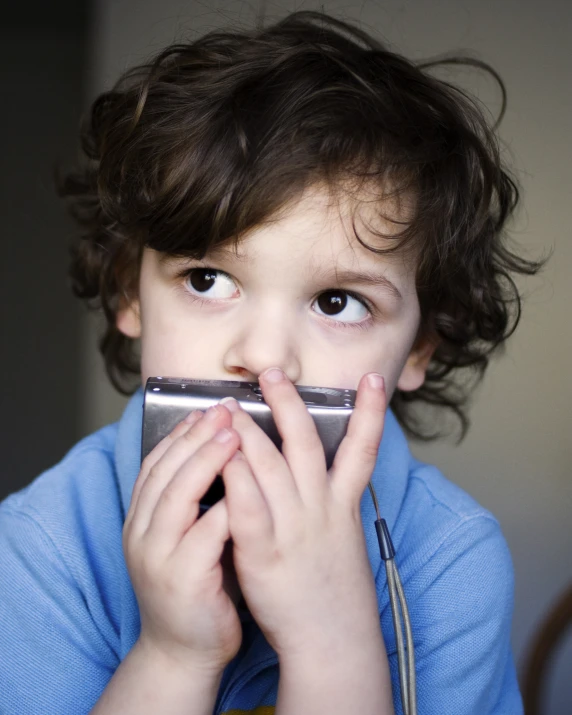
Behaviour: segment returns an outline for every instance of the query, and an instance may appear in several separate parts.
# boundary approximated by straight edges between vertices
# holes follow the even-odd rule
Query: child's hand
[[[218,429],[231,426],[231,415],[223,406],[211,411],[193,413],[156,446],[143,462],[133,493],[123,532],[123,545],[126,561],[138,602],[141,616],[141,642],[175,661],[220,672],[239,650],[242,634],[240,621],[234,605],[223,587],[223,572],[220,560],[225,542],[229,537],[228,516],[225,499],[221,500],[199,519],[199,500],[239,446],[238,434],[230,429],[231,441],[221,442],[214,439]]]
[[[280,657],[289,656],[311,663],[313,655],[326,654],[332,658],[344,657],[352,650],[383,649],[373,576],[368,559],[360,513],[360,500],[373,471],[383,430],[386,405],[385,390],[371,387],[364,375],[359,386],[355,408],[331,469],[327,472],[323,448],[312,418],[294,386],[285,377],[277,383],[268,382],[262,374],[260,381],[264,398],[271,408],[276,425],[283,439],[282,454],[263,431],[244,410],[235,410],[232,402],[225,403],[233,413],[232,425],[240,435],[240,450],[223,470],[231,534],[234,544],[234,562],[242,592],[253,616]]]

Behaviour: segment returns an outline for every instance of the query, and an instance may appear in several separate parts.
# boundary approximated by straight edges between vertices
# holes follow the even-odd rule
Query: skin
[[[142,259],[138,297],[119,311],[116,325],[127,336],[141,339],[142,384],[153,375],[258,381],[284,441],[281,454],[250,416],[230,401],[212,411],[210,417],[194,414],[149,455],[136,482],[123,536],[126,558],[142,614],[142,640],[187,659],[212,664],[213,670],[223,667],[238,651],[241,630],[234,607],[241,590],[250,611],[280,658],[281,676],[277,712],[301,712],[302,703],[311,703],[313,686],[324,696],[318,680],[306,678],[316,662],[342,663],[329,682],[351,676],[359,680],[364,709],[359,709],[353,691],[347,707],[366,713],[370,702],[384,705],[383,713],[392,711],[387,659],[379,627],[376,597],[358,506],[374,467],[383,429],[384,415],[394,389],[413,390],[422,385],[434,345],[416,340],[421,322],[415,283],[415,265],[397,256],[378,256],[352,239],[349,199],[336,208],[323,188],[313,187],[276,219],[243,237],[239,253],[210,253],[203,262],[168,257],[146,248]],[[359,392],[349,426],[329,473],[316,429],[293,384],[351,388]],[[392,233],[396,228],[377,217],[370,202],[360,205],[358,231],[367,244],[384,245],[382,240],[367,231],[367,224]],[[376,272],[395,288],[335,282],[334,268]],[[198,500],[217,472],[223,475],[227,496],[198,520]],[[352,296],[326,313],[324,291],[356,292],[371,304],[371,311]],[[178,614],[192,612],[188,603],[201,603],[203,630],[177,620]],[[385,389],[370,387],[365,375],[374,372],[384,376]],[[220,428],[228,428],[231,440],[223,445],[211,439]],[[187,273],[192,268],[217,269],[213,281],[204,282],[204,272]],[[189,574],[192,553],[202,563],[203,571]],[[282,372],[278,383],[267,379],[273,366]],[[330,279],[317,279],[316,268],[333,272]],[[203,623],[215,623],[207,633]],[[345,707],[337,694],[336,706]]]
[[[256,230],[242,240],[238,259],[230,248],[228,255],[207,257],[204,262],[174,259],[145,248],[140,273],[139,298],[118,312],[117,325],[126,336],[141,339],[142,385],[149,376],[161,375],[253,381],[268,367],[279,366],[293,383],[356,389],[361,375],[374,370],[384,375],[389,400],[395,388],[412,391],[422,385],[433,346],[425,344],[412,349],[421,320],[415,282],[415,266],[398,257],[379,256],[361,246],[351,235],[349,205],[342,205],[342,218],[325,193],[315,189],[306,193],[280,220]],[[338,286],[335,280],[314,281],[314,267],[329,269],[349,268],[355,271],[370,269],[390,280],[399,290],[403,300],[398,301],[387,291],[348,283]],[[373,303],[376,314],[368,326],[365,322],[369,311],[351,298],[342,312],[326,314],[315,302],[321,292],[339,287],[358,292]],[[230,278],[220,274],[200,292],[180,273],[191,266],[206,266],[228,273]],[[377,218],[371,205],[365,204],[359,213],[363,221],[390,232],[396,227]],[[389,245],[358,224],[363,241],[376,246]],[[209,301],[205,305],[195,301],[197,297]]]

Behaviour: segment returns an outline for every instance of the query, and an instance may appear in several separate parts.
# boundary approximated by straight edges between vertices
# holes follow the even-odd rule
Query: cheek
[[[190,377],[196,358],[196,353],[200,351],[202,341],[196,338],[198,331],[193,330],[193,326],[181,320],[171,311],[150,311],[144,314],[141,339],[141,363],[142,375],[145,381],[149,376],[177,376]]]
[[[334,367],[329,374],[322,373],[321,383],[337,389],[348,389],[357,390],[362,376],[370,372],[377,372],[385,378],[386,390],[389,397],[393,392],[396,386],[408,353],[406,347],[398,346],[393,349],[387,346],[393,341],[386,341],[386,349],[373,351],[365,356],[362,351],[352,359],[344,359],[344,366],[339,368]]]

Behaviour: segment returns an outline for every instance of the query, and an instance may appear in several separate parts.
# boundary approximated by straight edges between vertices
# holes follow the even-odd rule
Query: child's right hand
[[[223,570],[220,562],[225,542],[230,537],[226,499],[221,499],[199,519],[199,501],[227,462],[237,451],[240,441],[237,432],[231,429],[231,413],[223,406],[218,406],[212,411],[192,413],[150,452],[143,462],[134,487],[130,506],[123,529],[123,548],[128,569],[140,609],[141,631],[139,642],[151,651],[196,668],[220,672],[239,651],[242,635],[240,620],[233,602],[223,588]],[[215,441],[215,434],[225,427],[232,437],[226,442]]]

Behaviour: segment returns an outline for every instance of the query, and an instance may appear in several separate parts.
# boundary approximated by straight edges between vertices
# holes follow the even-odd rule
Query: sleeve
[[[28,515],[2,508],[0,512],[0,621],[2,632],[0,640],[0,712],[4,715],[45,715],[52,712],[61,715],[88,713],[99,698],[119,663],[116,655],[100,632],[89,612],[85,599],[53,543],[35,520]]]
[[[449,712],[458,715],[522,715],[523,707],[516,676],[510,641],[514,582],[512,560],[506,543],[497,522],[490,518],[476,517],[465,521],[446,537],[423,566],[412,573],[404,584],[412,624],[416,661],[418,712],[424,715],[442,715]],[[390,627],[393,641],[388,647],[396,713],[402,714],[399,690],[399,680],[392,625],[385,623],[384,628]]]

